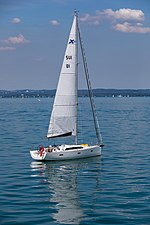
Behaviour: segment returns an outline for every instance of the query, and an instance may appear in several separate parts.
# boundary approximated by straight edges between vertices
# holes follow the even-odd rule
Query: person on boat
[[[39,151],[40,149],[40,155],[41,157],[44,151],[44,148],[41,144]]]

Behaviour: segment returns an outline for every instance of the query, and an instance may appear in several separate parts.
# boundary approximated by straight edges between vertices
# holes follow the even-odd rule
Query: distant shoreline
[[[93,95],[96,97],[150,97],[150,89],[93,89]],[[35,98],[50,97],[54,97],[56,90],[31,90],[28,89],[24,90],[0,90],[0,98]],[[86,90],[79,90],[78,92],[78,96],[81,97],[87,97],[88,95],[88,91]]]

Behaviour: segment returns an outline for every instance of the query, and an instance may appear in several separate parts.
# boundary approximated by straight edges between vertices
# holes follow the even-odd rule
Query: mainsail
[[[64,136],[77,136],[77,44],[78,40],[77,33],[77,14],[74,18],[69,37],[65,54],[62,67],[55,97],[52,111],[47,135],[48,138],[52,138]]]

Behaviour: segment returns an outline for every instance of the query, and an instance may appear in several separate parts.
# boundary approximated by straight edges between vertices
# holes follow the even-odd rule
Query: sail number
[[[71,60],[72,58],[72,56],[70,55],[66,55],[66,60]],[[66,68],[70,68],[70,64],[68,64],[70,63],[66,64]]]
[[[70,64],[66,64],[66,68],[70,68]]]
[[[71,60],[72,58],[72,56],[66,55],[66,60]]]

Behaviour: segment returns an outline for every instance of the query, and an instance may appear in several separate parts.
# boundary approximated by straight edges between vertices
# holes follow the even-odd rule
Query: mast
[[[102,136],[101,136],[99,124],[97,116],[95,103],[94,100],[93,93],[90,80],[89,77],[89,73],[88,69],[87,64],[85,53],[84,47],[83,46],[83,42],[81,38],[81,35],[78,23],[78,19],[77,22],[77,30],[80,44],[82,57],[84,69],[85,74],[87,83],[88,90],[89,96],[92,112],[94,123],[96,134],[99,146],[103,146]]]
[[[78,36],[77,31],[78,33],[77,29],[78,25],[77,26],[78,22],[78,14],[76,10],[74,12],[74,16],[76,19],[76,29],[75,27],[76,31],[76,66],[75,64],[76,68],[76,85],[75,83],[76,87],[76,128],[75,126],[76,131],[75,142],[76,146],[78,143]]]

